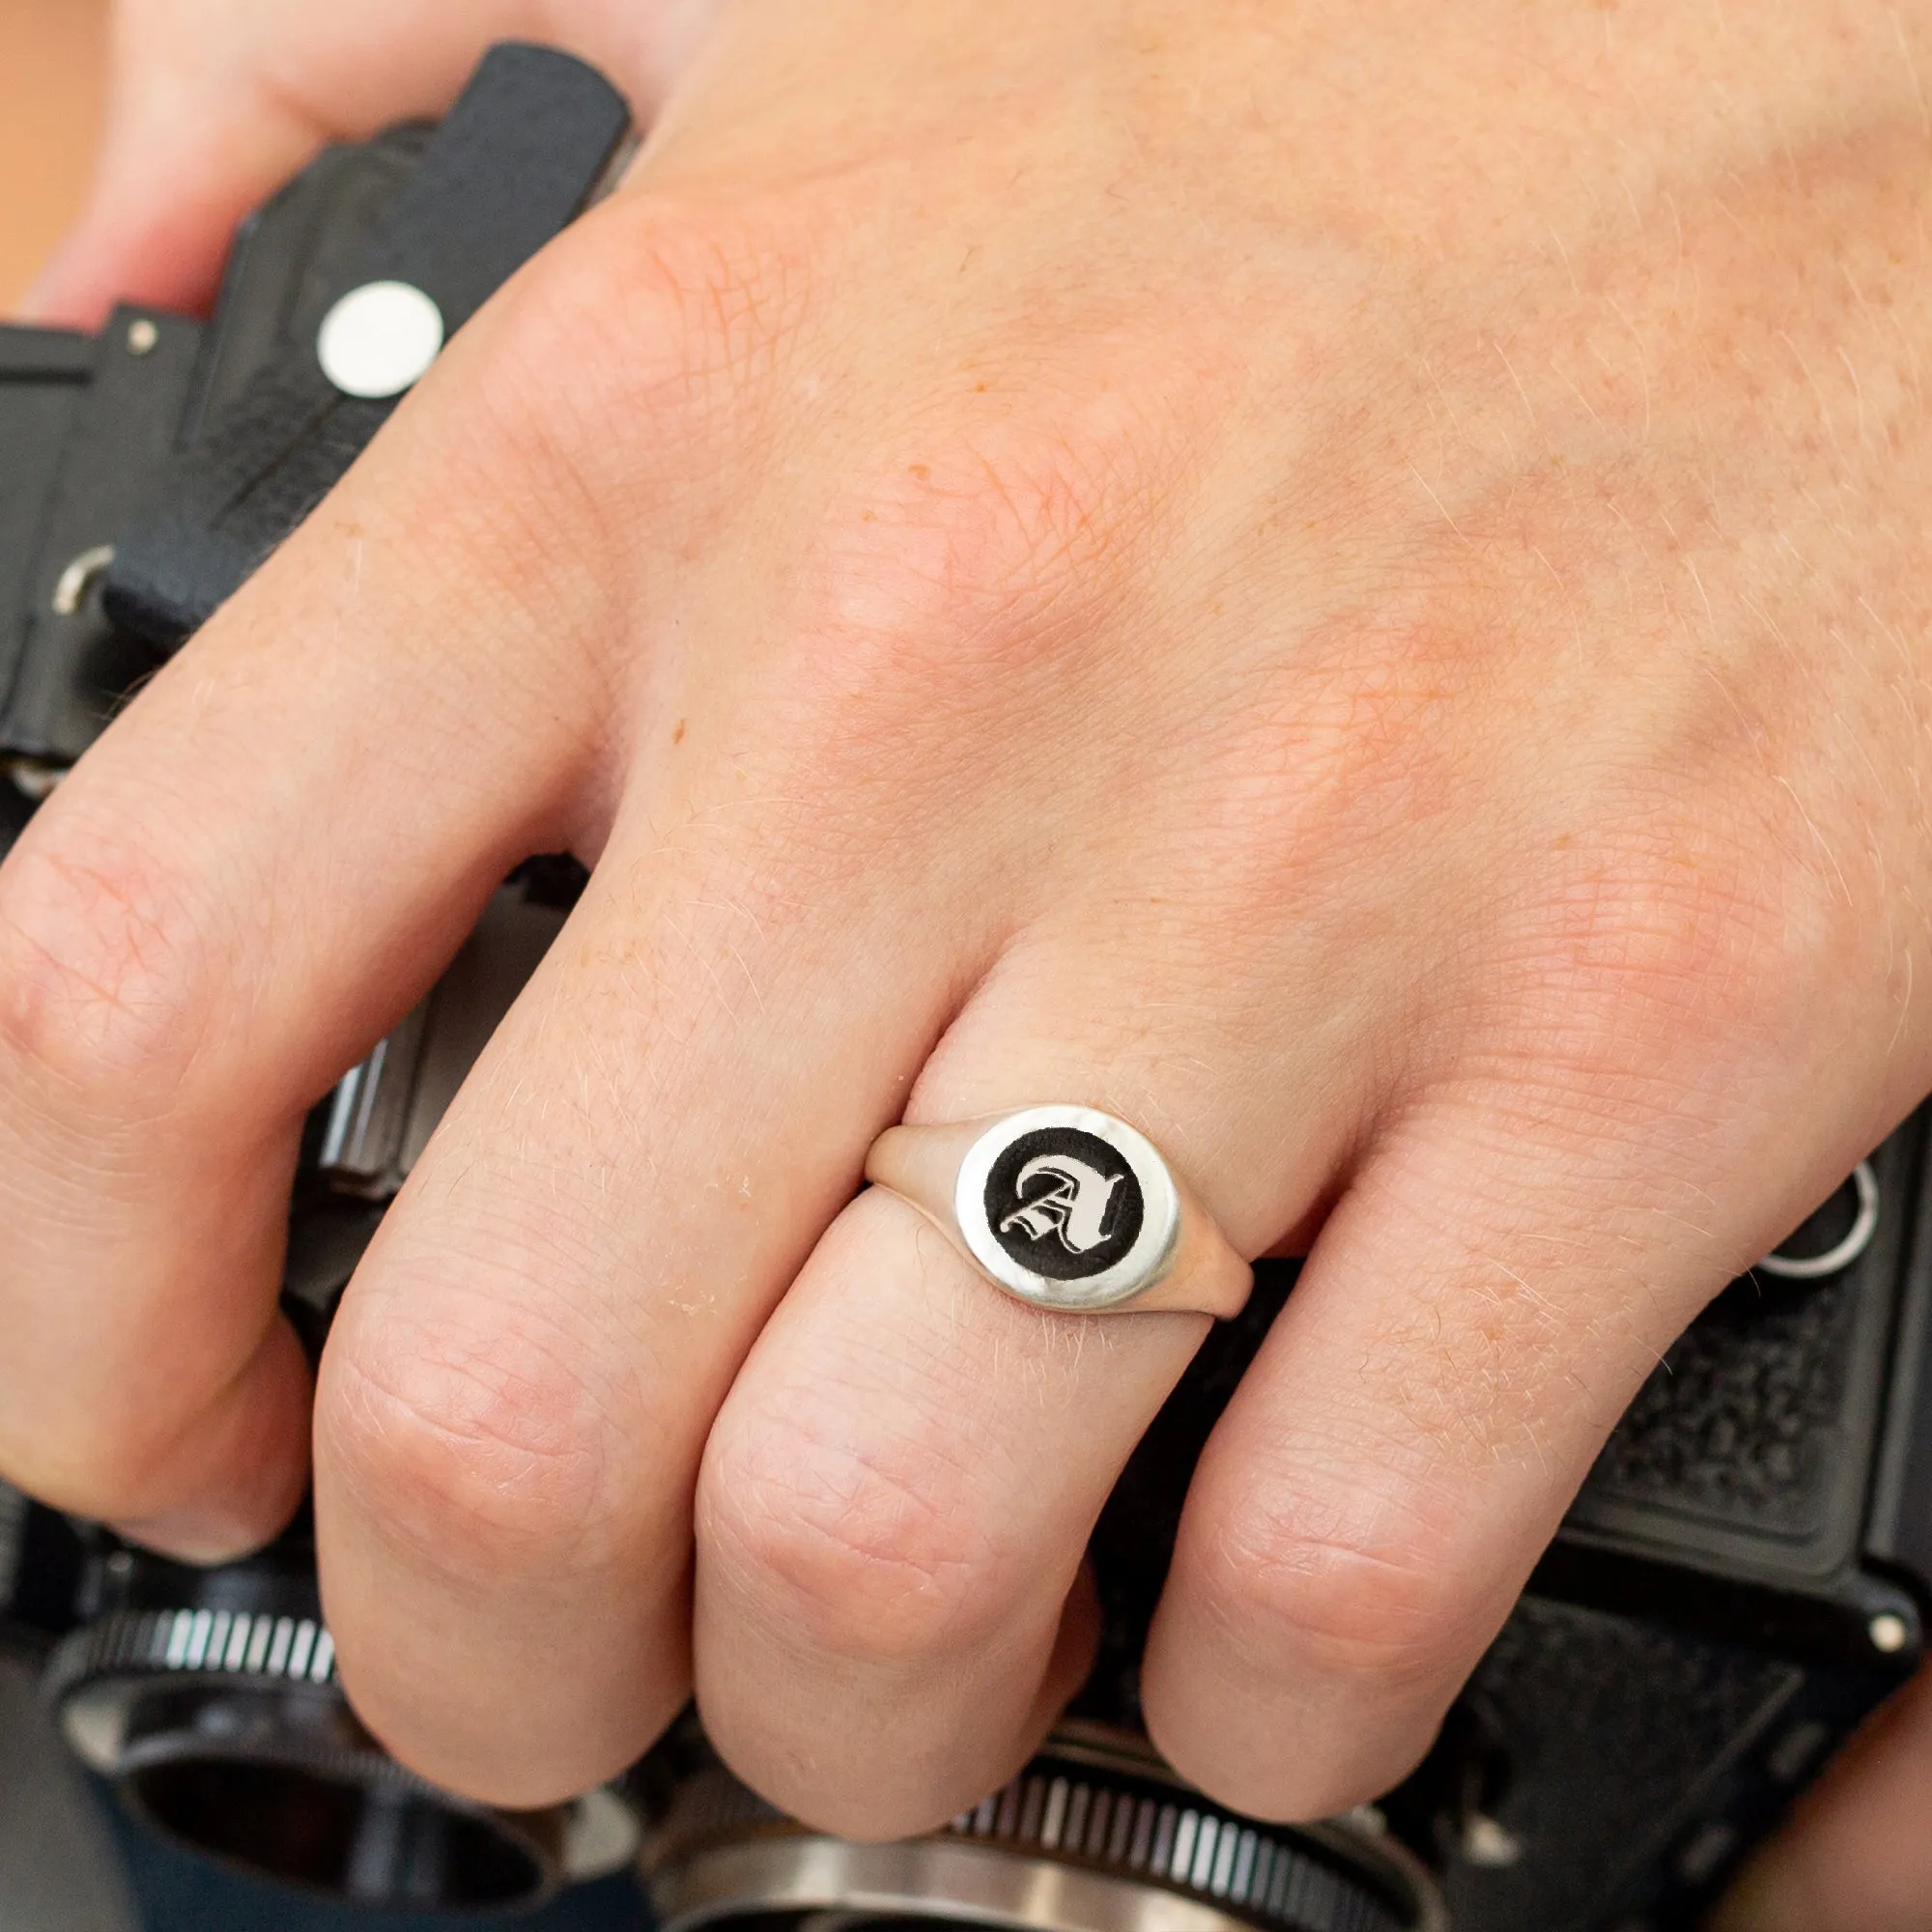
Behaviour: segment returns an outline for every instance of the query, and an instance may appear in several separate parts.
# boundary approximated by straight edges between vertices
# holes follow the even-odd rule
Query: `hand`
[[[650,116],[710,0],[566,0],[547,7],[542,0],[121,0],[114,10],[113,109],[87,209],[26,301],[30,315],[92,325],[123,298],[179,309],[200,308],[213,296],[235,226],[329,140],[361,140],[400,121],[437,116],[448,105],[488,45],[510,37],[562,43],[625,79],[641,113]]]
[[[1932,1924],[1932,1837],[1924,1827],[1932,1806],[1932,1670],[1922,1669],[1917,1679],[1877,1713],[1805,1798],[1786,1831],[1748,1865],[1714,1922],[1713,1932],[1925,1932]]]
[[[596,865],[589,894],[443,1124],[345,1299],[315,1395],[314,1469],[326,1600],[349,1689],[377,1733],[425,1775],[503,1804],[551,1801],[632,1758],[693,1687],[720,1747],[770,1798],[828,1828],[889,1836],[948,1816],[1016,1766],[1085,1666],[1079,1554],[1118,1467],[1203,1335],[1199,1317],[1055,1321],[1002,1299],[894,1197],[853,1191],[877,1130],[1058,1097],[1100,1104],[1152,1134],[1246,1254],[1314,1240],[1308,1271],[1203,1460],[1146,1664],[1150,1727],[1180,1771],[1255,1814],[1307,1816],[1379,1791],[1420,1752],[1656,1353],[1932,1086],[1927,626],[1932,251],[1921,217],[1932,10],[1795,0],[1741,17],[1677,6],[994,0],[732,0],[677,41],[656,14],[502,6],[486,32],[547,24],[664,102],[635,176],[468,327],[324,510],[133,704],[0,868],[0,1469],[40,1494],[207,1557],[270,1533],[304,1480],[304,1370],[272,1307],[286,1186],[302,1113],[418,997],[518,858],[566,845]],[[181,145],[106,193],[43,301],[84,311],[117,283],[206,285],[215,224],[317,135],[447,92],[485,30],[421,5],[375,40],[343,5],[247,9],[246,70],[315,89],[294,127],[185,35]]]

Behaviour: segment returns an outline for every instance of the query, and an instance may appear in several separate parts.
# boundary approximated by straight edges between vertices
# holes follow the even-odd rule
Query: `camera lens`
[[[495,1819],[464,1814],[440,1797],[346,1781],[283,1765],[192,1754],[152,1764],[123,1779],[123,1793],[138,1813],[175,1838],[266,1875],[368,1904],[430,1906],[496,1906],[533,1900],[550,1889],[541,1848],[521,1841]]]
[[[96,1559],[93,1591],[102,1607],[56,1647],[43,1684],[70,1744],[90,1767],[112,1781],[129,1808],[177,1841],[256,1874],[369,1905],[421,1908],[535,1903],[564,1883],[617,1869],[636,1854],[637,1813],[618,1792],[607,1788],[544,1811],[509,1812],[474,1804],[418,1779],[389,1757],[355,1719],[335,1678],[333,1651],[301,1549],[273,1549],[253,1562],[199,1573],[121,1548]]]
[[[659,1800],[643,1864],[663,1932],[723,1926],[738,1932],[928,1932],[939,1922],[1046,1932],[1440,1932],[1445,1923],[1437,1893],[1417,1861],[1380,1831],[1372,1813],[1303,1828],[1262,1824],[1214,1804],[1182,1783],[1141,1738],[1108,1726],[1066,1723],[1006,1788],[935,1833],[893,1843],[861,1845],[814,1833],[767,1805],[725,1770],[694,1728],[659,1752]]]

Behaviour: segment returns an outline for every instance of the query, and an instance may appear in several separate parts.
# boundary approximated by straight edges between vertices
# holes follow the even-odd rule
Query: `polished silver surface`
[[[125,1687],[189,1675],[250,1679],[258,1685],[324,1687],[334,1680],[334,1642],[318,1618],[182,1608],[170,1610],[111,1612],[63,1639],[49,1664],[43,1684],[72,1748],[90,1768],[106,1776],[116,1773],[127,1742],[128,1697]]]
[[[962,1238],[974,1260],[1002,1289],[1036,1305],[1065,1312],[1098,1312],[1125,1306],[1163,1278],[1173,1262],[1180,1227],[1180,1202],[1172,1175],[1152,1144],[1128,1124],[1090,1107],[1052,1105],[1021,1110],[995,1122],[967,1151],[956,1177],[952,1206]],[[1056,1136],[1080,1137],[1113,1158],[1083,1159],[1076,1151],[1044,1151],[1024,1162],[1007,1185],[997,1184],[1001,1164],[1013,1149],[1048,1145]],[[1106,1256],[1108,1214],[1118,1212],[1126,1197],[1139,1212],[1139,1229],[1126,1252],[1099,1266],[1084,1266],[1087,1255]],[[1065,1262],[1067,1272],[1028,1265],[1029,1252]]]
[[[159,1775],[219,1775],[222,1767],[244,1767],[262,1799],[285,1787],[293,1813],[314,1802],[300,1779],[320,1779],[382,1814],[405,1806],[443,1816],[463,1829],[496,1834],[528,1862],[533,1892],[616,1871],[637,1856],[640,1822],[629,1800],[610,1788],[598,1788],[565,1804],[526,1813],[506,1813],[458,1798],[420,1779],[385,1754],[355,1719],[337,1683],[333,1639],[319,1617],[203,1607],[110,1612],[62,1641],[43,1675],[41,1690],[72,1752],[91,1770],[120,1785],[141,1809],[144,1782]],[[225,1856],[248,1858],[224,1845]]]
[[[317,1162],[325,1179],[337,1190],[383,1198],[394,1192],[408,1173],[403,1158],[428,1011],[427,1003],[416,1009],[339,1083],[333,1096]]]
[[[345,395],[365,400],[385,400],[403,394],[426,374],[444,345],[444,321],[435,301],[421,290],[400,280],[368,283],[343,297],[327,313],[317,337],[317,355],[327,379]]]
[[[51,600],[51,610],[56,616],[71,616],[77,613],[94,584],[113,564],[116,554],[113,546],[100,546],[80,554],[66,566],[57,582]]]
[[[825,1837],[757,1841],[700,1854],[653,1893],[663,1932],[686,1932],[746,1914],[834,1908],[848,1928],[869,1918],[908,1916],[1046,1932],[1247,1932],[1246,1921],[1208,1903],[1065,1862],[988,1847],[927,1838],[873,1846]]]

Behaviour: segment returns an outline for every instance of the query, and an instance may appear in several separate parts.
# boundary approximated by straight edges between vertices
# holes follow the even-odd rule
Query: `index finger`
[[[327,507],[161,674],[63,783],[0,868],[0,1469],[60,1507],[128,1524],[145,1540],[201,1559],[234,1552],[271,1534],[298,1497],[306,1463],[306,1367],[274,1308],[290,1178],[304,1112],[425,990],[504,872],[527,852],[568,843],[573,781],[596,755],[609,711],[564,615],[554,611],[535,648],[526,642],[524,547],[450,500],[445,478],[493,462],[472,420],[440,410],[433,377]],[[531,689],[519,703],[490,645],[515,631]],[[434,544],[396,523],[388,504],[443,501]]]

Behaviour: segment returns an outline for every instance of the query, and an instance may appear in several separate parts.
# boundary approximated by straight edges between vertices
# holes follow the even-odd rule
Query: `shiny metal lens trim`
[[[663,1932],[690,1932],[740,1915],[793,1911],[920,1918],[1012,1928],[1012,1932],[1253,1932],[1253,1921],[1211,1903],[1147,1883],[993,1844],[937,1837],[870,1845],[813,1835],[757,1838],[702,1852],[659,1876],[652,1892]],[[1448,1932],[1432,1891],[1420,1888],[1413,1932]],[[1336,1913],[1321,1932],[1350,1932],[1365,1918],[1348,1912],[1338,1889]]]
[[[62,1640],[49,1661],[41,1690],[74,1755],[99,1776],[120,1782],[158,1763],[194,1758],[239,1761],[319,1776],[371,1794],[408,1797],[495,1829],[521,1846],[544,1872],[547,1889],[614,1872],[635,1858],[641,1831],[631,1800],[606,1786],[559,1805],[529,1813],[503,1812],[457,1797],[414,1776],[370,1741],[348,1710],[336,1677],[333,1640],[321,1619],[204,1607],[108,1613]],[[166,1731],[142,1736],[146,1701],[192,1686],[206,1689],[206,1710],[223,1717],[203,1735],[172,1710]]]
[[[1022,1932],[1247,1932],[1246,1922],[1214,1907],[1140,1883],[994,1846],[939,1838],[865,1845],[819,1835],[756,1840],[699,1853],[653,1889],[663,1932],[688,1932],[740,1913],[837,1909],[842,1914],[901,1915],[999,1925]]]
[[[692,1932],[719,1922],[784,1912],[809,1916],[795,1931],[854,1932],[866,1918],[910,1918],[1014,1928],[1014,1932],[1447,1932],[1440,1896],[1424,1867],[1367,1813],[1307,1826],[1268,1826],[1221,1809],[1176,1776],[1142,1740],[1099,1726],[1065,1724],[1016,1778],[939,1833],[893,1844],[855,1844],[811,1831],[768,1806],[715,1761],[686,1768],[647,1838],[644,1865],[663,1932]]]
[[[1755,1270],[1780,1279],[1800,1281],[1819,1280],[1844,1270],[1862,1256],[1876,1235],[1882,1199],[1876,1175],[1870,1160],[1861,1161],[1850,1178],[1856,1193],[1857,1208],[1853,1225],[1843,1238],[1830,1249],[1814,1257],[1794,1258],[1773,1253],[1757,1263]]]

